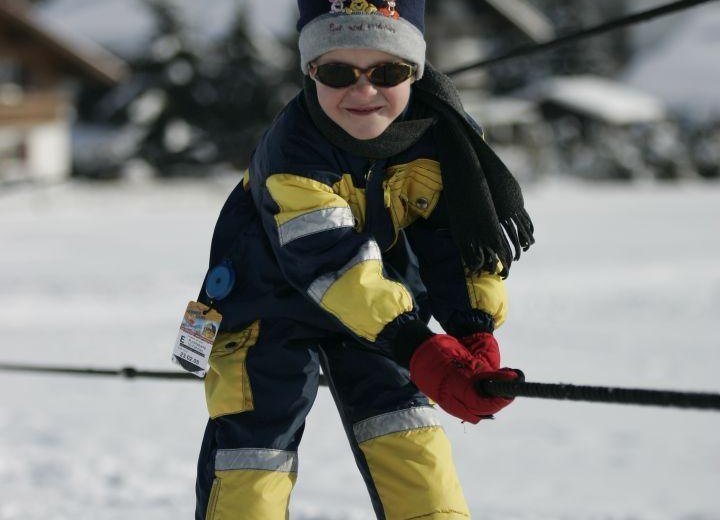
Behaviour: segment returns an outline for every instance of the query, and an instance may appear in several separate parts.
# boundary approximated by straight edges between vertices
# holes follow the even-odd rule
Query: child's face
[[[393,87],[378,87],[371,84],[365,76],[361,76],[356,84],[342,88],[331,88],[316,80],[317,93],[320,105],[326,114],[349,134],[357,139],[365,140],[377,137],[385,131],[388,127],[403,111],[408,104],[413,78]],[[316,66],[328,63],[346,63],[362,69],[381,63],[403,61],[399,58],[384,52],[367,49],[337,49],[324,54],[313,62]]]

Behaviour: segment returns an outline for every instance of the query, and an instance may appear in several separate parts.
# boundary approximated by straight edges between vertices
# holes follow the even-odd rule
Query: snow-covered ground
[[[526,198],[537,225],[537,246],[515,266],[508,282],[512,314],[499,334],[505,364],[523,368],[531,381],[720,391],[720,346],[717,327],[720,303],[720,184],[590,186],[555,182],[528,188]],[[0,361],[170,369],[169,354],[184,305],[195,295],[204,274],[213,222],[231,185],[227,182],[107,186],[74,184],[0,192]],[[720,520],[720,414],[692,411],[519,399],[496,419],[471,426],[443,416],[474,518],[492,520]],[[160,382],[2,373],[0,377],[0,520],[172,520],[192,518],[194,467],[206,415],[201,384],[193,382]],[[322,390],[311,414],[300,453],[300,474],[291,509],[291,520],[370,519],[372,512],[327,390]]]

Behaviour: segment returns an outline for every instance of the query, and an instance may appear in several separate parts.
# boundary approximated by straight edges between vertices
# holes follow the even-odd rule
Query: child
[[[284,108],[259,143],[245,177],[229,197],[218,219],[201,300],[223,314],[220,332],[214,343],[205,384],[210,416],[198,464],[196,519],[276,520],[287,518],[289,498],[297,475],[297,452],[307,415],[317,392],[320,365],[325,375],[378,518],[392,520],[417,518],[446,520],[470,518],[452,460],[450,446],[428,397],[449,413],[471,424],[493,415],[512,400],[479,395],[474,384],[481,379],[513,380],[523,373],[500,367],[500,354],[492,332],[506,318],[506,299],[503,282],[512,261],[534,241],[517,183],[484,142],[476,124],[465,115],[451,81],[425,63],[424,1],[298,0],[301,62],[306,76],[304,90]],[[434,335],[426,325],[432,314],[448,333]]]

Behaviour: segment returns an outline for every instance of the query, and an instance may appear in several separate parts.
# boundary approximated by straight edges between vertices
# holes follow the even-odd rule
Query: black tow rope
[[[0,363],[0,371],[53,374],[60,375],[103,376],[115,376],[127,379],[140,379],[145,378],[149,379],[170,380],[203,381],[202,378],[186,372],[181,372],[174,370],[140,370],[133,367],[124,367],[117,369],[93,368],[66,367],[56,366],[32,365],[7,363]],[[321,373],[320,378],[320,386],[327,386],[326,378]]]
[[[720,394],[710,393],[687,392],[592,386],[580,386],[568,384],[552,384],[542,383],[486,380],[479,382],[477,386],[479,392],[486,395],[504,397],[523,397],[564,400],[611,403],[698,409],[709,410],[720,410]]]
[[[588,28],[577,30],[553,40],[535,44],[524,45],[513,49],[503,54],[464,65],[445,72],[447,76],[454,76],[470,70],[485,68],[517,58],[544,52],[566,45],[570,43],[606,33],[613,30],[650,21],[654,19],[688,9],[717,0],[679,0],[674,2],[633,14],[610,20]]]
[[[699,409],[706,410],[720,410],[720,394],[706,393],[591,386],[580,386],[568,384],[557,384],[488,380],[478,382],[477,387],[479,392],[487,396],[541,398],[545,399],[611,403]],[[93,376],[114,376],[130,379],[146,378],[165,380],[186,380],[199,381],[202,379],[188,373],[175,371],[157,371],[139,370],[132,367],[126,367],[115,369],[78,368],[0,363],[0,371],[4,371]],[[327,386],[325,375],[320,375],[320,386]]]
[[[198,380],[199,378],[189,373],[174,371],[159,371],[139,370],[132,367],[124,367],[117,369],[109,369],[87,368],[32,365],[5,363],[0,363],[0,371],[42,373],[64,375],[103,376],[117,376],[129,379],[140,378],[146,378],[172,380]]]

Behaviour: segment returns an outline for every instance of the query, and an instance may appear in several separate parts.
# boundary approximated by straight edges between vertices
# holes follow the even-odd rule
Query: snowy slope
[[[514,267],[509,282],[511,309],[509,322],[498,332],[507,365],[524,368],[529,380],[719,391],[717,320],[720,306],[720,185],[640,186],[545,185],[529,188],[526,198],[537,225],[538,246]],[[207,181],[203,183],[99,186],[74,184],[39,189],[25,188],[0,193],[0,325],[3,332],[0,360],[118,366],[126,365],[170,369],[168,356],[185,302],[194,296],[204,273],[212,226],[231,184]],[[474,518],[493,520],[720,520],[720,414],[520,399],[493,421],[470,427],[443,416]],[[157,382],[0,374],[0,520],[172,520],[192,518],[194,467],[205,418],[202,385],[192,382]],[[363,520],[373,517],[327,390],[321,390],[309,420],[300,454],[300,475],[291,510],[291,520]]]

